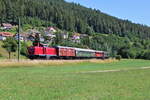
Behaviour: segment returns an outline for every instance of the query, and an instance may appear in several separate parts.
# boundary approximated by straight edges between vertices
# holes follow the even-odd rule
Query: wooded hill
[[[30,20],[33,18],[42,20],[51,22],[51,23],[55,24],[58,28],[63,29],[70,31],[75,31],[81,33],[87,33],[87,31],[92,30],[97,33],[101,33],[112,34],[110,33],[116,34],[120,36],[137,36],[143,39],[148,38],[150,37],[150,29],[149,27],[137,24],[134,24],[127,20],[121,20],[117,18],[105,14],[98,10],[94,10],[89,8],[86,8],[77,4],[69,3],[67,3],[63,0],[0,0],[0,13],[1,17],[0,18],[1,22],[13,22],[11,23],[17,22],[17,17],[20,16],[24,17],[24,22],[33,24],[32,23]],[[34,24],[42,24],[40,23],[33,23]]]
[[[98,49],[102,50],[106,49],[121,55],[124,57],[130,57],[135,56],[132,58],[137,58],[141,56],[141,52],[148,52],[146,51],[150,49],[150,29],[148,26],[137,24],[135,24],[127,20],[122,20],[104,13],[98,10],[84,7],[78,4],[70,3],[68,3],[63,0],[0,0],[0,23],[7,22],[14,24],[17,24],[18,17],[20,17],[22,21],[22,24],[30,24],[34,26],[53,26],[57,27],[62,30],[66,30],[72,32],[78,32],[82,34],[87,34],[91,36],[94,35],[92,41],[90,41],[87,39],[82,43],[90,48],[95,49],[99,48]],[[107,36],[101,35],[101,33],[106,34],[107,34]],[[132,49],[132,52],[129,51]],[[128,54],[124,54],[127,53],[131,52]]]

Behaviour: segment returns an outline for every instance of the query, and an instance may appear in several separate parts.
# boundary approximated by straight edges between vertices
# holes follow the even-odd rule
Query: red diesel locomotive
[[[59,46],[53,47],[49,47],[39,44],[41,45],[36,46],[32,46],[28,48],[28,50],[29,58],[34,59],[38,58],[51,59],[61,59],[59,58],[64,59],[80,59],[95,58],[104,59],[108,58],[108,53],[103,51],[99,51],[88,49],[84,49],[71,47]]]

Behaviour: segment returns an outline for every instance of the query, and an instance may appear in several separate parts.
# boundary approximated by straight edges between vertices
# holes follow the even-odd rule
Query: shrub
[[[22,43],[21,49],[20,53],[25,56],[27,56],[27,44],[26,43]]]
[[[116,57],[114,57],[118,60],[121,60],[122,59],[121,55],[116,55]]]
[[[150,51],[144,51],[142,55],[142,58],[145,59],[150,60]]]
[[[3,57],[1,53],[0,56],[1,57]]]

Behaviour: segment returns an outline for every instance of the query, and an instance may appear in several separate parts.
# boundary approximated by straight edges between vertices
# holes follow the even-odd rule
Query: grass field
[[[76,63],[57,64],[47,65],[42,64],[37,66],[36,65],[26,66],[9,67],[5,66],[0,68],[0,100],[150,100],[150,69],[139,69],[142,67],[150,67],[150,61],[142,60],[120,60],[122,61],[117,61],[106,63],[84,61]],[[102,71],[105,70],[122,70],[117,72],[99,72],[89,73],[92,71]],[[2,62],[0,65],[2,66]]]

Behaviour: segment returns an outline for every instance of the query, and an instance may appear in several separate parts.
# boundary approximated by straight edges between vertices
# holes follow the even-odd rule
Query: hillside
[[[3,48],[2,47],[3,43],[1,41],[0,43],[0,58],[4,58],[9,56],[8,55],[7,51]]]
[[[113,17],[101,12],[101,11],[88,8],[86,8],[78,4],[70,3],[68,3],[63,0],[0,0],[0,13],[1,17],[0,18],[1,22],[6,22],[17,23],[17,17],[21,15],[23,23],[28,23],[37,26],[48,24],[57,26],[58,28],[70,31],[75,31],[81,33],[89,33],[89,31],[93,31],[98,33],[115,34],[125,37],[124,36],[130,37],[135,36],[140,38],[143,39],[147,38],[148,40],[150,37],[150,29],[149,27],[137,24],[134,24],[127,20],[121,20],[117,18]]]
[[[2,47],[3,44],[4,43],[0,41],[0,59],[8,59],[9,57],[8,53],[5,48]],[[17,52],[13,52],[15,53],[11,53],[11,59],[16,59],[17,57]],[[21,59],[26,59],[26,57],[22,55],[21,56],[20,55]]]
[[[52,26],[64,31],[64,30],[70,33],[73,32],[77,32],[82,34],[86,34],[89,36],[82,39],[81,38],[81,43],[74,43],[73,44],[71,40],[64,40],[60,38],[57,37],[52,45],[57,45],[72,46],[85,48],[89,48],[97,50],[104,50],[110,52],[110,55],[114,56],[115,55],[120,55],[125,58],[145,58],[145,56],[145,55],[150,54],[150,27],[143,25],[133,23],[127,20],[122,20],[104,13],[99,10],[84,7],[78,4],[70,3],[68,3],[63,0],[0,0],[0,23],[5,23],[18,24],[18,17],[20,17],[22,26],[27,25],[31,25],[32,27],[33,28],[38,27],[40,30],[40,27],[45,27]]]

